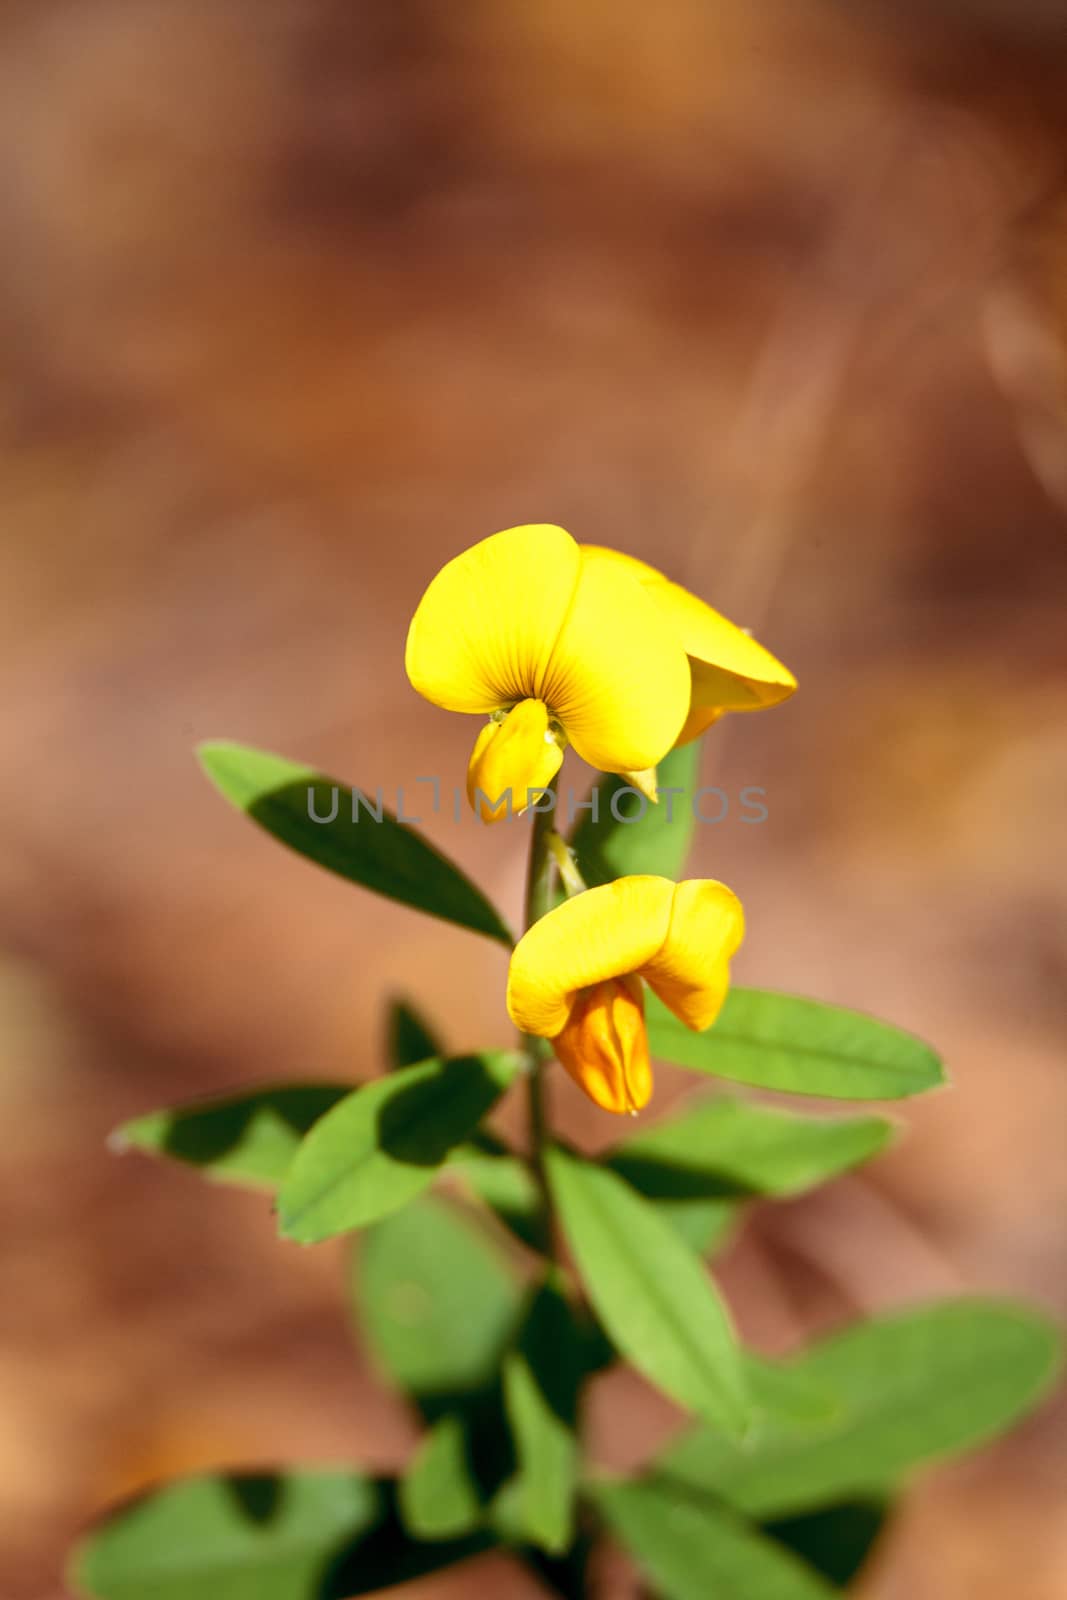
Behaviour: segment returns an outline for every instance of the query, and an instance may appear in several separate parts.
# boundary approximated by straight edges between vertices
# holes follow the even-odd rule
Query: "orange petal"
[[[578,993],[566,1025],[552,1042],[557,1056],[569,1075],[600,1108],[616,1113],[636,1112],[648,1103],[652,1092],[652,1077],[644,1015],[643,996],[640,983],[632,978],[608,979]]]

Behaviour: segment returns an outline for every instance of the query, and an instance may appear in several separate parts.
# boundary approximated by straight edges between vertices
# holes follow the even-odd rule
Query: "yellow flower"
[[[585,562],[628,571],[639,580],[649,595],[654,598],[688,656],[691,673],[690,710],[675,744],[682,745],[700,736],[727,711],[751,711],[776,705],[790,696],[797,687],[795,676],[755,639],[690,592],[644,562],[620,552],[597,546],[582,546]],[[654,796],[654,773],[634,769],[624,774],[638,787]]]
[[[644,1018],[642,978],[681,1021],[698,1032],[710,1027],[719,1013],[729,986],[729,961],[742,941],[744,926],[741,904],[729,888],[712,880],[690,880],[677,884],[659,876],[628,876],[581,893],[555,908],[531,927],[515,947],[509,967],[507,1002],[509,1015],[522,1032],[550,1039],[560,1063],[601,1108],[620,1113],[640,1110],[651,1097],[652,1080]]]
[[[690,705],[690,672],[683,646],[668,616],[633,570],[585,554],[565,530],[551,525],[527,525],[497,533],[448,562],[429,585],[413,617],[407,641],[406,670],[415,690],[445,709],[490,717],[476,742],[468,773],[468,793],[486,822],[507,815],[506,795],[511,794],[513,811],[521,811],[558,771],[567,742],[592,766],[608,773],[653,767],[675,744]]]

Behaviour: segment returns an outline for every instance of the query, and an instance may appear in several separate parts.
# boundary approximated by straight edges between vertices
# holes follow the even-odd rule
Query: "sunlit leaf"
[[[222,794],[278,840],[306,858],[352,882],[397,901],[511,945],[513,938],[494,908],[471,881],[412,827],[402,823],[373,796],[363,795],[361,804],[352,797],[360,794],[313,769],[263,751],[228,741],[202,743],[198,752],[203,769]]]
[[[646,1013],[650,1046],[653,1057],[693,1070],[758,1086],[798,1094],[859,1100],[903,1098],[935,1087],[945,1081],[941,1062],[929,1046],[908,1033],[860,1013],[806,999],[762,990],[732,988],[718,1020],[704,1034],[689,1030],[651,993],[647,998]]]
[[[727,1314],[702,1263],[651,1205],[615,1174],[556,1147],[547,1152],[546,1165],[554,1202],[595,1310],[616,1347],[640,1372],[674,1399],[733,1436],[743,1435],[750,1418],[741,1358]]]
[[[794,1362],[771,1361],[746,1348],[744,1352],[745,1375],[756,1419],[755,1436],[759,1437],[769,1422],[778,1427],[822,1425],[837,1418],[840,1406],[835,1393]]]
[[[436,1418],[458,1402],[485,1389],[498,1377],[504,1352],[510,1343],[521,1312],[522,1289],[502,1250],[489,1233],[448,1201],[429,1195],[375,1225],[364,1235],[353,1270],[353,1290],[358,1323],[380,1368],[398,1389],[414,1396],[427,1414]]]
[[[405,1526],[412,1537],[422,1540],[453,1538],[469,1533],[482,1523],[483,1503],[471,1466],[467,1418],[455,1413],[443,1415],[426,1434],[398,1488],[399,1509]]]
[[[835,1398],[838,1410],[826,1425],[808,1430],[767,1419],[740,1450],[708,1428],[688,1429],[657,1461],[659,1474],[722,1497],[739,1509],[762,1519],[797,1514],[845,1499],[881,1497],[909,1470],[967,1449],[999,1434],[1036,1405],[1049,1388],[1059,1365],[1059,1337],[1053,1326],[1039,1315],[1013,1304],[962,1298],[861,1323],[815,1346],[790,1365]]]
[[[830,1600],[841,1593],[783,1547],[709,1497],[702,1497],[668,1483],[647,1479],[635,1482],[606,1483],[595,1486],[592,1496],[619,1543],[629,1551],[663,1600],[709,1600],[712,1595],[727,1600]]]
[[[521,1069],[521,1057],[511,1052],[486,1052],[442,1061],[435,1058],[366,1084],[345,1098],[316,1123],[299,1148],[279,1194],[278,1209],[281,1233],[302,1243],[311,1243],[364,1226],[401,1206],[429,1184],[453,1148],[467,1138]]]
[[[659,802],[648,803],[619,777],[605,776],[595,787],[596,820],[589,810],[578,813],[571,840],[579,871],[590,888],[629,874],[653,874],[676,879],[681,876],[694,830],[693,794],[697,784],[700,744],[696,741],[670,752],[658,766]]]
[[[351,1085],[309,1083],[251,1090],[232,1096],[149,1113],[119,1126],[108,1143],[116,1151],[132,1149],[163,1156],[197,1167],[211,1180],[271,1190],[280,1185],[304,1136],[319,1118],[351,1092]]]
[[[178,1481],[113,1512],[77,1549],[70,1565],[73,1590],[94,1600],[347,1600],[437,1570],[486,1548],[490,1541],[484,1534],[464,1541],[414,1545],[407,1540],[396,1516],[393,1485],[341,1471],[294,1470],[275,1474],[221,1474]]]
[[[667,1199],[740,1198],[762,1195],[797,1195],[870,1158],[884,1147],[893,1134],[893,1124],[881,1117],[821,1118],[726,1097],[700,1097],[686,1104],[680,1112],[621,1141],[609,1153],[607,1163],[645,1195]]]
[[[545,1283],[535,1295],[515,1345],[506,1358],[504,1374],[506,1405],[518,1460],[519,1487],[514,1511],[526,1539],[555,1555],[568,1549],[574,1534],[574,1496],[578,1466],[577,1414],[579,1387],[584,1374],[585,1345],[576,1328],[575,1315],[564,1293],[552,1283]]]

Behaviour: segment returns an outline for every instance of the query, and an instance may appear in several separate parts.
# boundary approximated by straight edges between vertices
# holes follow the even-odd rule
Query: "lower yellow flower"
[[[602,1109],[623,1114],[641,1109],[652,1096],[652,1080],[644,1018],[642,978],[681,1021],[698,1032],[710,1026],[718,1015],[729,987],[729,962],[743,939],[744,921],[740,901],[724,884],[711,880],[688,880],[677,885],[664,877],[629,876],[586,891],[555,908],[528,930],[512,953],[507,986],[507,1011],[521,1031],[551,1040],[557,1057],[575,1081]]]

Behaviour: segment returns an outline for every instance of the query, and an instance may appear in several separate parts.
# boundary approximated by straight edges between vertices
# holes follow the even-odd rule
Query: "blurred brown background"
[[[756,1220],[725,1266],[743,1330],[770,1351],[860,1311],[966,1287],[1010,1291],[1067,1311],[1064,1217],[1067,699],[1067,24],[1057,0],[753,1],[503,0],[7,0],[0,8],[0,521],[3,792],[0,796],[0,1106],[4,1131],[0,1471],[7,1600],[54,1600],[69,1538],[107,1498],[160,1474],[233,1459],[404,1458],[414,1425],[349,1354],[336,1250],[282,1247],[264,1203],[104,1149],[114,1123],[151,1106],[273,1077],[367,1075],[380,1065],[383,997],[413,991],[457,1045],[505,1038],[502,952],[355,892],[282,852],[210,793],[190,754],[203,736],[238,736],[389,791],[431,770],[462,778],[471,729],[417,700],[402,674],[403,630],[424,583],[444,558],[500,526],[547,519],[654,560],[759,634],[798,671],[801,693],[772,716],[732,719],[708,740],[708,780],[767,787],[769,822],[701,829],[698,866],[738,888],[750,916],[739,976],[869,1008],[927,1034],[947,1052],[955,1087],[905,1111],[909,1136],[868,1174]],[[863,1585],[866,1600],[1053,1600],[1067,1591],[1065,1412],[1050,1407],[1001,1446],[923,1480]],[[520,893],[520,833],[433,817],[427,829],[512,910]],[[662,1431],[666,1414],[635,1381],[597,1394],[593,1429],[604,1456],[635,1460]],[[502,1559],[410,1593],[532,1595]],[[557,1112],[590,1142],[615,1132],[556,1075]]]

